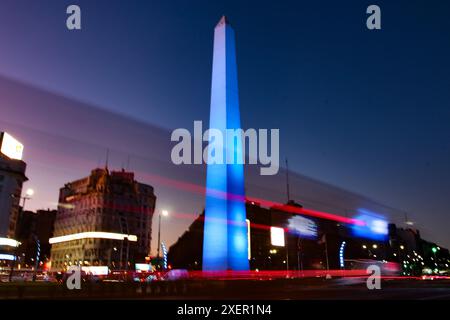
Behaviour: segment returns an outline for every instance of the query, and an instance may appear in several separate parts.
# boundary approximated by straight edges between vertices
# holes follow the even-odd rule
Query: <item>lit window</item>
[[[284,247],[285,245],[284,229],[283,228],[275,227],[271,227],[270,232],[271,230],[271,243],[273,246],[277,246]]]

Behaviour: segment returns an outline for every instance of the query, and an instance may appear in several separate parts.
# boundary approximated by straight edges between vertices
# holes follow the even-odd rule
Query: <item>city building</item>
[[[107,266],[112,269],[133,269],[135,263],[143,263],[150,252],[151,234],[151,226],[156,200],[153,187],[136,181],[132,172],[120,171],[110,171],[105,167],[104,169],[94,169],[88,177],[68,183],[60,189],[58,210],[56,217],[54,232],[54,237],[50,239],[51,249],[51,269],[60,270],[72,265],[93,266]]]
[[[20,206],[23,183],[28,180],[25,174],[26,168],[26,163],[22,161],[23,145],[13,137],[5,132],[0,133],[0,264],[7,264],[15,259],[15,251],[18,244],[15,237],[17,222],[21,208]]]
[[[345,270],[364,269],[371,264],[378,264],[385,267],[384,272],[406,275],[439,274],[448,274],[449,270],[450,258],[448,250],[420,238],[420,234],[417,230],[397,228],[395,224],[389,224],[387,230],[381,230],[384,236],[355,233],[351,220],[339,222],[337,216],[330,215],[331,219],[325,218],[325,212],[307,210],[301,205],[291,200],[286,205],[267,208],[262,207],[259,203],[247,201],[246,205],[247,217],[249,224],[249,248],[248,257],[251,270]],[[193,270],[202,270],[202,249],[204,216],[203,212],[191,225],[187,231],[171,246],[168,255],[169,264],[173,268],[185,268]],[[311,215],[314,211],[316,218]]]
[[[449,250],[440,246],[435,243],[422,239],[419,231],[412,228],[398,228],[395,224],[390,225],[389,240],[391,249],[392,257],[396,261],[401,264],[403,275],[414,276],[432,274],[443,274],[448,275],[450,272],[450,255]]]
[[[339,243],[345,239],[350,231],[341,224],[323,219],[315,219],[286,211],[279,207],[264,208],[259,203],[247,201],[246,208],[249,233],[245,232],[248,238],[249,248],[247,256],[251,270],[284,270],[321,269],[339,269]],[[192,224],[186,232],[170,248],[168,256],[169,264],[174,268],[201,269],[202,246],[204,214],[201,214]],[[300,209],[303,207],[297,203],[290,201],[287,206]],[[327,251],[325,245],[327,241]]]
[[[22,211],[19,216],[16,233],[16,239],[21,243],[18,249],[18,259],[17,264],[25,268],[35,268],[37,263],[39,268],[44,268],[50,260],[50,252],[51,246],[48,240],[53,237],[54,231],[54,226],[57,210],[37,210],[36,212],[28,211]]]

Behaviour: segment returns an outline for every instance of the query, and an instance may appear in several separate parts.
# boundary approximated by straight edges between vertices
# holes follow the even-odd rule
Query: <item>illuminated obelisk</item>
[[[223,146],[223,154],[228,156],[235,160],[232,164],[226,164],[208,163],[207,170],[205,216],[203,250],[203,270],[208,271],[235,270],[249,270],[245,201],[244,184],[244,169],[242,163],[238,163],[237,159],[242,159],[242,141],[238,138],[231,141],[226,141]],[[210,113],[210,129],[219,129],[225,138],[225,129],[240,129],[240,119],[235,42],[234,31],[224,15],[215,28]]]

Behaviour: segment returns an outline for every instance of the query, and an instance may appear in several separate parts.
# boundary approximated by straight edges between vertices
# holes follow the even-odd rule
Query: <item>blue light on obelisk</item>
[[[248,255],[248,244],[246,220],[244,181],[244,171],[243,164],[237,163],[236,159],[243,159],[242,142],[239,138],[232,141],[226,141],[222,148],[224,156],[228,155],[236,160],[231,164],[224,164],[208,163],[207,170],[205,216],[203,251],[203,270],[248,270],[249,266]],[[222,17],[215,29],[214,38],[213,66],[212,77],[210,119],[210,129],[219,129],[226,138],[225,130],[241,128],[240,123],[240,117],[234,32],[226,17]]]

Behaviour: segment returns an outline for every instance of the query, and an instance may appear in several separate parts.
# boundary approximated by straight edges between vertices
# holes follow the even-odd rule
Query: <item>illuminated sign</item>
[[[115,240],[122,240],[128,239],[128,241],[137,242],[137,235],[131,235],[115,233],[103,232],[85,232],[51,238],[50,238],[48,243],[52,244],[70,241],[84,239],[95,238]]]
[[[364,209],[359,209],[360,215],[356,216],[356,220],[357,219],[366,223],[362,226],[358,225],[352,225],[353,234],[356,236],[381,241],[386,239],[388,235],[388,222],[384,218],[379,215]]]
[[[149,264],[140,263],[136,263],[135,266],[135,270],[138,271],[143,272],[147,272],[151,271],[151,265]]]
[[[11,159],[22,160],[23,151],[24,147],[21,143],[9,134],[5,132],[1,134],[0,142],[1,146],[0,148],[0,152]]]
[[[294,216],[288,220],[288,228],[293,232],[304,238],[316,239],[317,235],[317,226],[316,224],[313,220],[297,215],[295,216]]]
[[[135,235],[127,235],[128,241],[136,242],[137,240],[137,236]]]
[[[7,238],[0,238],[0,246],[5,246],[18,247],[21,243],[13,239]]]
[[[339,253],[339,263],[341,268],[343,268],[345,267],[344,258],[344,252],[346,244],[346,241],[343,241],[340,246]]]
[[[82,272],[83,270],[86,274],[97,275],[108,275],[109,271],[109,270],[108,266],[82,266]]]
[[[271,236],[271,244],[274,246],[278,246],[283,247],[285,246],[285,242],[284,229],[282,228],[276,227],[272,227],[270,228]]]
[[[387,235],[388,233],[388,224],[386,221],[379,219],[374,219],[369,226],[369,229],[374,233],[378,234]]]
[[[162,241],[161,245],[163,256],[163,269],[167,269],[168,264],[167,263],[167,249],[164,243]]]
[[[0,260],[5,260],[12,261],[16,260],[15,256],[10,254],[0,254]]]

